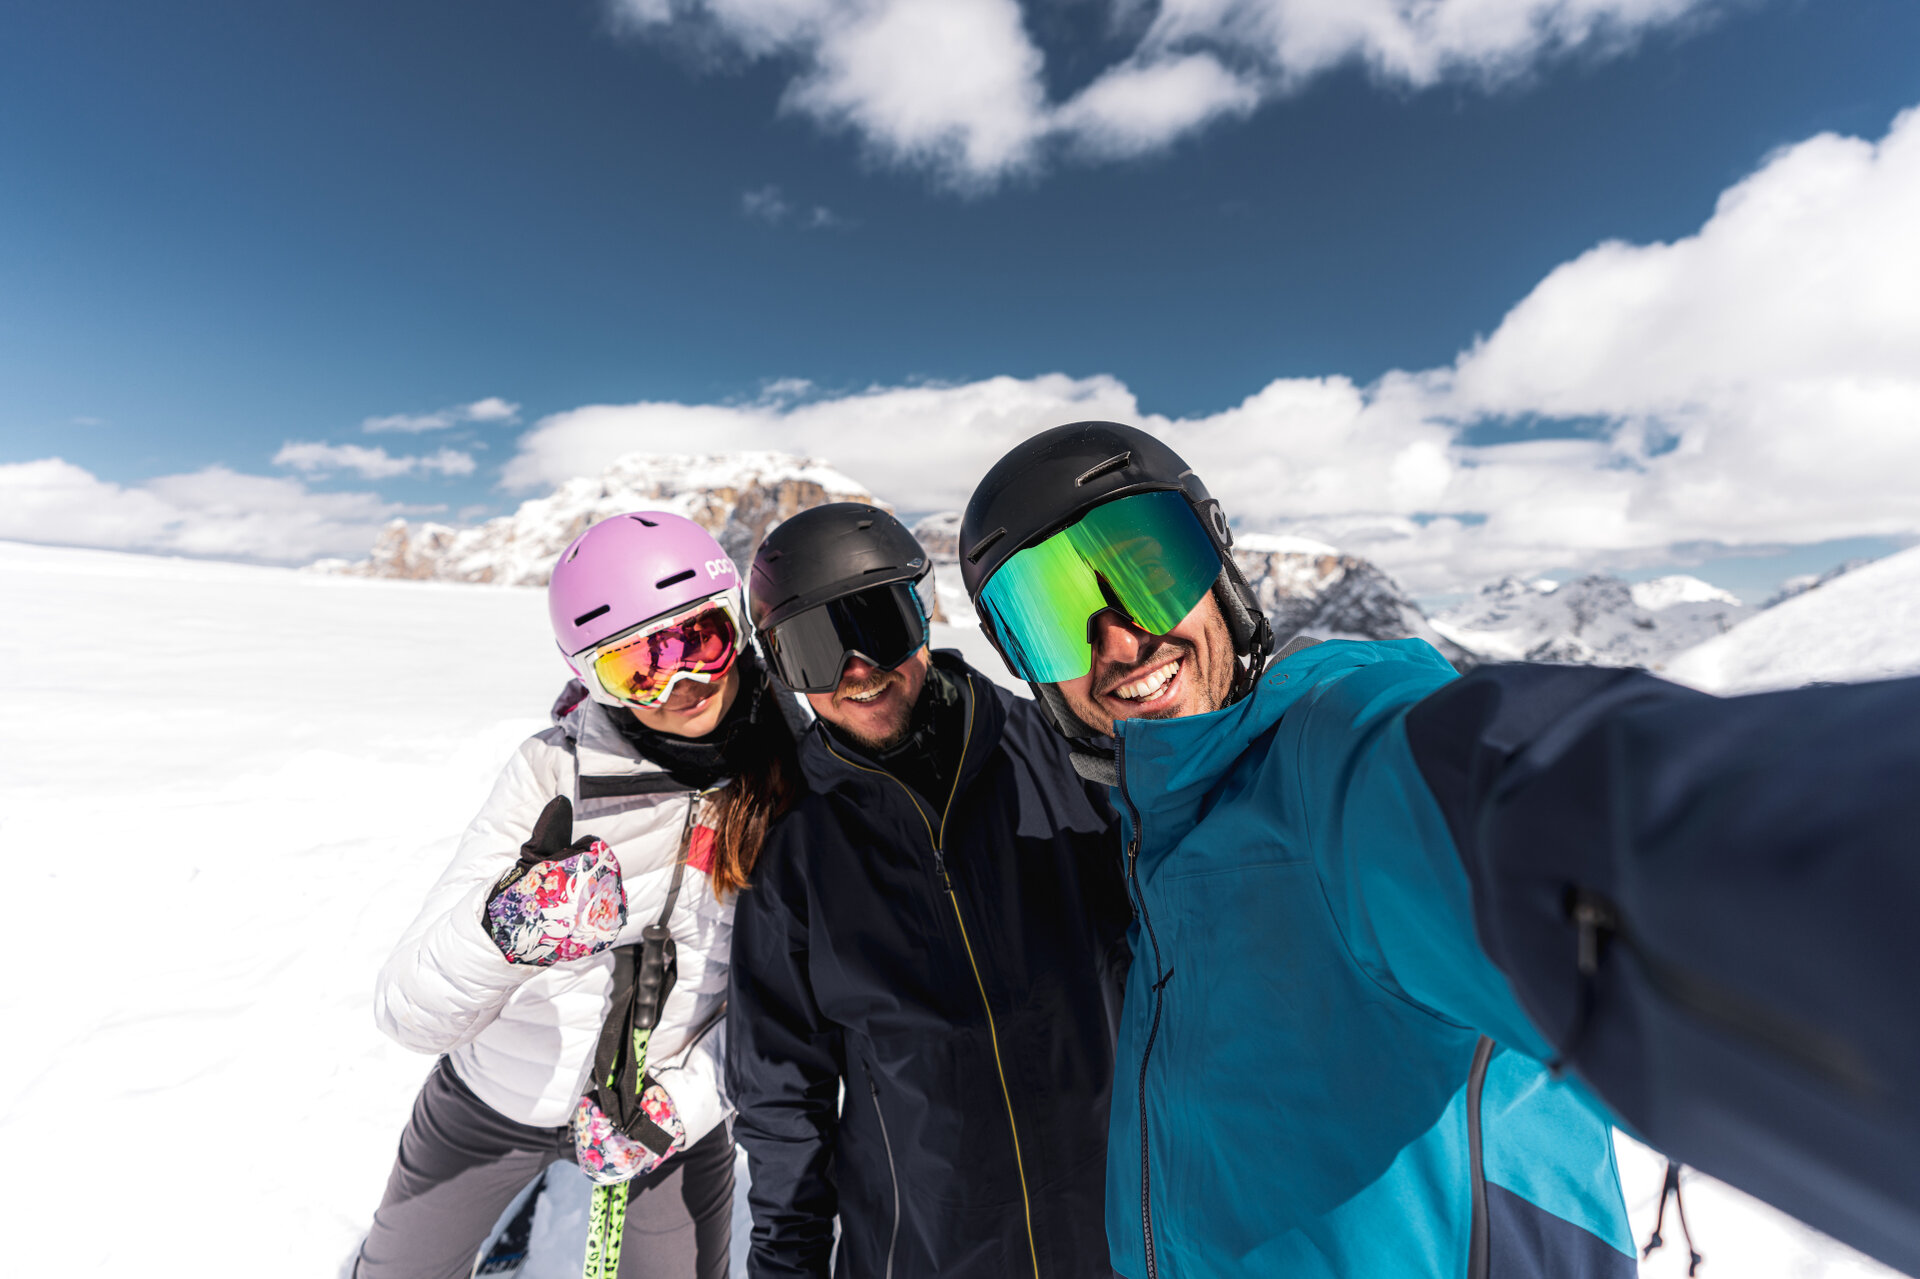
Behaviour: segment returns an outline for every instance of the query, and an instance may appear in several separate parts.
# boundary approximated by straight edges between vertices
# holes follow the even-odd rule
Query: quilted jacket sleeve
[[[402,936],[379,974],[375,992],[375,1017],[382,1031],[406,1048],[425,1053],[443,1053],[471,1039],[493,1021],[514,989],[541,969],[507,964],[481,923],[487,897],[500,876],[514,863],[535,819],[548,800],[570,788],[555,763],[564,756],[551,729],[524,742],[459,842],[454,858],[428,894],[421,911]]]

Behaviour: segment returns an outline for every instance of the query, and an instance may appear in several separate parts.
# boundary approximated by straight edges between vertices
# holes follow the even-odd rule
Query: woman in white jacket
[[[722,1074],[731,895],[743,885],[768,824],[792,799],[795,705],[769,681],[748,644],[740,586],[732,561],[698,525],[670,513],[640,512],[597,523],[562,553],[547,592],[557,643],[580,679],[555,707],[555,725],[523,743],[382,971],[375,999],[380,1028],[409,1049],[442,1054],[418,1097],[383,1199],[357,1262],[354,1279],[458,1279],[473,1272],[478,1248],[505,1207],[554,1160],[572,1157],[596,1184],[586,1270],[590,1278],[726,1275],[733,1160]]]

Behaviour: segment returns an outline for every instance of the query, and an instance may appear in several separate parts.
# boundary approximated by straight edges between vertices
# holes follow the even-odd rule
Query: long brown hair
[[[798,761],[792,734],[776,710],[774,718],[776,744],[760,767],[744,771],[714,797],[715,851],[710,877],[715,896],[721,900],[746,887],[770,825],[790,807],[797,794]],[[769,687],[764,693],[774,696],[780,695]]]

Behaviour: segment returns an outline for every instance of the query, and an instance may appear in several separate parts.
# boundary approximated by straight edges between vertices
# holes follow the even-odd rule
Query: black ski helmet
[[[1272,649],[1272,633],[1257,596],[1231,557],[1232,533],[1223,510],[1188,464],[1162,440],[1139,428],[1111,422],[1085,421],[1045,430],[1014,447],[991,468],[973,493],[963,517],[958,540],[961,572],[969,597],[976,602],[989,579],[1011,556],[1075,523],[1094,507],[1124,496],[1153,491],[1181,491],[1212,540],[1222,568],[1213,588],[1239,659],[1228,701],[1239,700],[1252,686]],[[1074,740],[1098,737],[1097,731],[1074,716],[1052,685],[1032,684],[1036,697],[1060,730]],[[981,628],[1004,658],[1006,653],[984,610]]]
[[[912,534],[892,513],[866,503],[840,502],[807,509],[786,520],[765,536],[756,552],[749,572],[749,611],[777,673],[794,688],[806,687],[783,668],[776,631],[794,618],[870,588],[902,584],[901,609],[913,608],[924,643],[926,624],[924,609],[911,588],[930,571],[928,555]]]

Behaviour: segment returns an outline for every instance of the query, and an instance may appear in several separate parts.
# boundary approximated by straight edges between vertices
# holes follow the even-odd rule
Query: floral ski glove
[[[542,967],[589,956],[611,947],[627,922],[627,904],[618,861],[605,843],[588,835],[571,843],[572,805],[566,797],[556,797],[543,811],[515,866],[499,881],[487,902],[484,922],[490,936],[508,962]]]
[[[657,1155],[639,1140],[620,1131],[590,1097],[581,1097],[570,1125],[579,1166],[589,1179],[599,1185],[614,1185],[651,1172],[685,1145],[685,1129],[668,1094],[660,1084],[654,1082],[641,1095],[641,1105],[647,1117],[672,1139],[667,1151]]]

